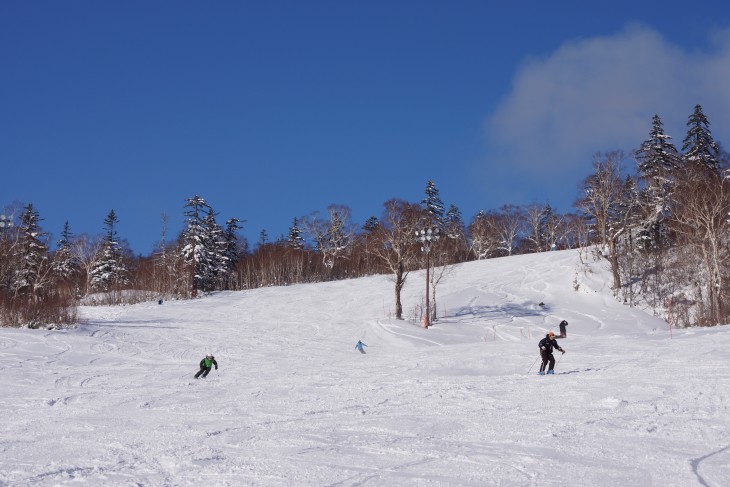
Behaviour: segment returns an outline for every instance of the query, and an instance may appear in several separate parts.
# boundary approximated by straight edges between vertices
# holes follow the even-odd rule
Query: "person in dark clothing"
[[[547,374],[554,374],[553,368],[554,370],[555,360],[553,354],[553,350],[554,348],[560,351],[564,354],[566,352],[560,347],[555,339],[555,334],[551,331],[539,342],[539,346],[542,359],[539,375],[545,375],[546,366],[548,367]]]
[[[566,328],[568,324],[567,320],[562,320],[559,325],[560,333],[559,338],[566,338],[567,336]]]
[[[198,373],[194,376],[197,380],[202,374],[202,378],[206,378],[210,371],[212,366],[215,366],[215,369],[218,370],[218,366],[217,362],[212,354],[206,354],[205,358],[202,359],[200,363],[200,369]]]

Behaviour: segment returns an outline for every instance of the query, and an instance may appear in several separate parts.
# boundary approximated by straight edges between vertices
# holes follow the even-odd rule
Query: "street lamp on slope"
[[[425,312],[424,327],[428,328],[430,324],[429,288],[429,283],[430,255],[431,247],[440,237],[439,233],[440,233],[439,229],[434,227],[430,227],[415,231],[416,239],[421,242],[421,249],[426,255],[426,291]]]

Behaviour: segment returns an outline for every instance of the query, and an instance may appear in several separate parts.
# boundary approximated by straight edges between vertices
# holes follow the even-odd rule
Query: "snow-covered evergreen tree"
[[[363,230],[368,233],[370,234],[374,232],[377,228],[379,224],[379,220],[376,216],[372,216],[367,219],[363,225]]]
[[[48,264],[48,248],[44,240],[48,233],[41,231],[39,214],[32,204],[28,204],[22,212],[18,229],[18,244],[15,251],[17,266],[12,282],[12,288],[16,295],[27,294],[38,297],[43,288],[50,284],[47,278]]]
[[[89,282],[93,290],[105,292],[124,285],[128,284],[128,271],[122,257],[115,227],[119,221],[113,209],[104,220],[106,231],[99,252],[89,273]]]
[[[62,281],[71,281],[79,270],[79,265],[72,251],[71,244],[71,240],[73,236],[70,230],[69,222],[65,221],[61,236],[57,243],[57,248],[54,254],[52,266],[55,276]]]
[[[654,115],[652,119],[652,125],[648,139],[644,141],[636,152],[638,175],[647,185],[662,187],[664,184],[679,167],[680,162],[678,153],[675,147],[670,141],[672,137],[664,133],[663,124],[659,115]]]
[[[205,199],[197,195],[193,197],[186,199],[185,209],[186,222],[186,226],[183,232],[183,245],[182,252],[184,260],[189,267],[192,273],[192,293],[195,297],[197,290],[204,290],[203,282],[206,271],[205,266],[207,262],[207,250],[205,246],[206,230],[203,220],[211,209]]]
[[[675,147],[670,141],[671,137],[664,133],[662,122],[658,114],[652,118],[652,127],[648,138],[635,153],[638,177],[643,183],[643,189],[639,195],[641,212],[642,217],[639,222],[639,239],[644,242],[646,247],[657,248],[664,245],[667,240],[667,234],[668,230],[667,221],[670,215],[672,184],[673,175],[677,173],[680,166],[680,157]]]
[[[299,227],[299,223],[297,218],[294,218],[293,223],[289,231],[287,242],[289,246],[295,249],[303,249],[304,247],[305,241],[302,235],[302,231]]]
[[[234,217],[226,221],[226,226],[223,235],[223,253],[224,259],[222,267],[221,279],[223,284],[223,289],[231,289],[231,279],[236,269],[239,259],[239,242],[237,234],[241,227],[239,224],[241,221]]]
[[[541,213],[538,223],[540,247],[545,250],[549,250],[557,245],[558,231],[561,224],[561,219],[559,215],[556,215],[550,204],[546,204]]]
[[[452,239],[455,239],[463,237],[465,233],[465,225],[460,211],[456,205],[451,204],[446,214],[445,224],[445,228],[447,236]]]
[[[203,231],[201,242],[205,251],[202,255],[202,259],[199,263],[199,269],[202,279],[202,289],[207,292],[214,290],[224,277],[227,271],[226,240],[224,235],[224,231],[217,223],[215,217],[215,213],[211,207],[203,222]]]
[[[444,225],[444,205],[439,196],[439,191],[433,181],[429,180],[425,189],[425,193],[426,197],[420,202],[426,211],[427,219],[426,225],[441,229]]]
[[[709,127],[710,124],[702,109],[701,105],[696,105],[693,113],[688,119],[687,125],[689,128],[683,143],[684,160],[690,163],[698,163],[703,165],[707,169],[714,172],[720,171],[719,154],[719,148],[712,136]]]

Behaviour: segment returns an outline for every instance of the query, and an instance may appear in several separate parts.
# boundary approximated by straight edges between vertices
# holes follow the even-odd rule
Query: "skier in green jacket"
[[[212,366],[215,366],[215,369],[218,370],[218,365],[213,355],[209,353],[201,360],[200,365],[200,369],[198,373],[194,376],[197,380],[202,374],[202,378],[206,378],[210,371]]]

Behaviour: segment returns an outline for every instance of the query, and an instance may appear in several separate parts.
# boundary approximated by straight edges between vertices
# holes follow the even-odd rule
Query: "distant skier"
[[[215,366],[215,369],[218,370],[218,366],[217,362],[212,354],[206,354],[205,358],[202,359],[200,363],[200,369],[198,373],[196,373],[194,377],[197,379],[202,375],[203,378],[206,378],[210,371],[212,366]]]
[[[355,347],[360,353],[364,354],[366,353],[363,348],[368,346],[361,341],[358,341]]]
[[[567,327],[568,326],[568,322],[566,320],[562,320],[559,325],[560,331],[560,335],[557,337],[562,338],[567,338],[566,326]]]
[[[555,348],[564,354],[565,350],[560,347],[555,339],[555,335],[551,330],[539,343],[540,352],[542,360],[539,375],[545,375],[545,368],[548,366],[547,374],[551,375],[554,374],[553,368],[554,370],[555,360],[553,354],[553,349]]]

